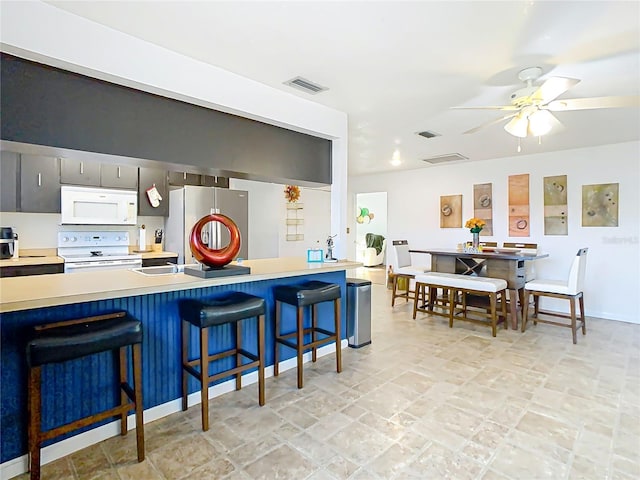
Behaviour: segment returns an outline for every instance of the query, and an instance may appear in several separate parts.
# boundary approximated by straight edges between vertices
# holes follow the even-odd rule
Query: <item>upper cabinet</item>
[[[60,163],[59,158],[47,156],[22,154],[20,157],[20,211],[25,212],[48,213],[61,213],[60,198]]]
[[[103,163],[101,166],[101,186],[109,188],[119,188],[136,190],[138,183],[138,167],[127,166],[125,165],[109,164]]]
[[[201,175],[193,173],[183,172],[169,172],[169,184],[175,186],[196,185],[201,185]]]
[[[18,209],[17,187],[19,154],[12,152],[0,151],[0,177],[2,181],[0,188],[0,211],[5,212],[14,212]]]
[[[169,212],[169,192],[168,171],[162,169],[146,167],[139,167],[138,190],[138,215],[145,216],[168,216]],[[156,197],[156,191],[160,198]]]
[[[219,176],[204,175],[186,172],[169,172],[169,184],[173,186],[186,186],[184,185],[215,187],[228,188],[229,184],[228,178]]]
[[[138,177],[137,167],[92,161],[77,160],[68,158],[61,158],[61,183],[66,184],[103,187],[110,188],[136,189],[137,185]]]
[[[66,184],[90,186],[100,186],[100,162],[79,160],[67,158],[61,158],[61,166],[60,181],[62,184]]]

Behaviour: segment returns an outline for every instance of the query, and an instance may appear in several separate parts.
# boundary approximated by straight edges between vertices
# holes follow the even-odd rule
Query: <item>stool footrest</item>
[[[326,338],[303,344],[303,350],[306,351],[326,344],[335,342],[336,341],[334,337]],[[276,338],[276,342],[280,344],[284,345],[297,351],[297,343],[288,341],[281,338]]]
[[[252,361],[251,363],[247,363],[229,370],[225,370],[224,376],[228,376],[256,366],[259,364],[259,357],[252,353],[242,349],[238,350],[231,350],[217,354],[214,359],[214,355],[209,357],[209,363],[216,360],[234,355],[236,353],[244,356]],[[194,367],[200,365],[200,359],[194,359],[183,365],[183,368],[194,377],[201,381],[202,377],[201,372]],[[215,378],[216,379],[221,377],[216,377],[216,375],[209,377],[210,381]]]
[[[54,438],[73,429],[78,429],[98,422],[107,418],[119,416],[123,413],[133,410],[135,405],[133,403],[129,403],[123,406],[118,406],[91,416],[74,421],[40,433],[39,438],[40,442]]]

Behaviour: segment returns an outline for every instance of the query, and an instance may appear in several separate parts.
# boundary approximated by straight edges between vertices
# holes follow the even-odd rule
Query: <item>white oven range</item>
[[[125,231],[64,231],[58,233],[58,243],[57,254],[64,259],[64,273],[70,273],[101,270],[126,269],[142,267],[142,255],[129,252],[129,233]]]

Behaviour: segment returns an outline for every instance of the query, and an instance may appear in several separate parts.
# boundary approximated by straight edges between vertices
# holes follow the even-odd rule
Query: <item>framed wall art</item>
[[[530,234],[530,228],[529,224],[530,218],[529,195],[529,174],[522,174],[520,175],[513,175],[508,177],[509,214],[509,236],[514,237],[528,237]]]
[[[618,227],[618,209],[619,187],[619,183],[612,183],[608,184],[582,185],[582,227]]]
[[[462,195],[440,196],[440,228],[458,228],[462,227]]]
[[[473,187],[474,209],[474,217],[484,220],[486,225],[481,231],[479,235],[489,236],[493,235],[492,216],[492,206],[493,202],[492,193],[492,183],[486,183],[484,184],[475,184]]]
[[[543,177],[544,211],[544,235],[568,235],[568,216],[567,193],[567,175],[561,175],[559,176]]]

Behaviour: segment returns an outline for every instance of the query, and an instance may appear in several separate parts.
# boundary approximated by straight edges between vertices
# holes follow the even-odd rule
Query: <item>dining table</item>
[[[518,329],[518,316],[524,301],[525,269],[525,262],[533,261],[549,257],[546,253],[535,253],[523,252],[519,249],[513,248],[486,248],[481,251],[469,251],[454,249],[436,249],[410,249],[409,253],[426,254],[431,255],[431,272],[438,272],[490,277],[503,279],[507,281],[507,287],[509,295],[509,311],[512,329]]]

